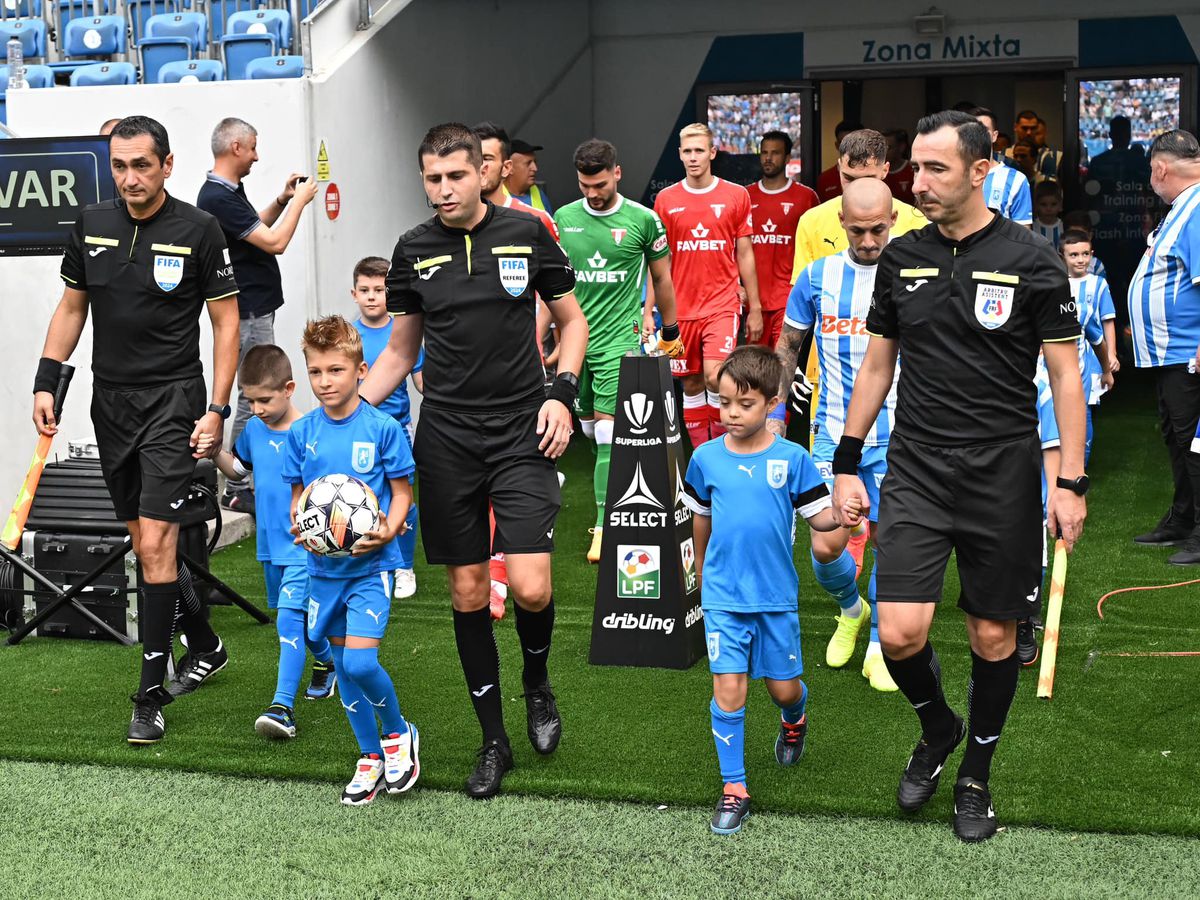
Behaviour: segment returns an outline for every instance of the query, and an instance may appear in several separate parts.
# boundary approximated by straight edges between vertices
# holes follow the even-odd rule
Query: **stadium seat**
[[[91,18],[97,14],[94,10],[93,0],[52,0],[55,17],[55,27],[57,35],[57,42],[61,51],[65,27],[68,22],[77,18]],[[116,0],[100,0],[100,15],[108,14],[115,4]]]
[[[245,74],[246,79],[251,80],[292,78],[304,77],[304,60],[302,56],[290,55],[282,55],[254,59],[247,64]]]
[[[71,86],[131,85],[137,83],[137,70],[133,64],[125,62],[113,62],[109,63],[94,63],[82,66],[71,72],[70,81]]]
[[[49,67],[42,65],[26,65],[25,70],[25,76],[30,88],[49,88],[54,86],[54,79],[53,72]],[[6,65],[0,65],[0,123],[7,124],[6,113],[6,103],[10,68]]]
[[[150,16],[147,20],[144,33],[138,45],[142,64],[142,79],[144,83],[158,83],[158,70],[166,63],[174,61],[186,61],[195,58],[207,45],[207,19],[203,14],[194,12]]]
[[[115,15],[104,15],[87,18],[76,18],[69,21],[64,28],[61,50],[65,56],[75,58],[83,57],[112,56],[126,51],[126,28],[123,17]]]
[[[246,67],[253,60],[265,57],[272,57],[280,51],[275,37],[270,34],[252,34],[226,35],[221,41],[222,55],[229,80],[240,80],[246,78]]]
[[[273,35],[280,52],[288,51],[291,46],[292,18],[286,10],[278,9],[258,9],[256,10],[235,12],[229,16],[225,31],[225,38],[244,35],[260,35],[269,34]]]
[[[255,0],[208,0],[206,7],[209,20],[209,29],[213,43],[218,44],[225,33],[227,20],[233,13],[244,10],[249,11],[256,8]]]
[[[22,52],[25,59],[36,58],[45,58],[47,51],[47,29],[46,24],[42,19],[32,18],[30,19],[0,20],[0,40],[5,43],[14,38],[20,40],[22,45]]]
[[[140,40],[146,33],[146,27],[149,20],[156,16],[175,12],[177,5],[173,0],[125,0],[125,12],[128,20],[132,46],[138,46]]]
[[[172,83],[206,81],[225,81],[224,69],[220,61],[212,59],[197,59],[189,61],[166,62],[158,71],[158,83]]]
[[[0,19],[37,18],[42,17],[42,0],[0,0]]]

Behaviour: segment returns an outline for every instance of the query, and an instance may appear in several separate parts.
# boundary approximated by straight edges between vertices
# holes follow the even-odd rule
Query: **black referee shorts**
[[[128,521],[143,517],[171,522],[180,522],[196,465],[189,442],[196,420],[205,413],[207,392],[202,376],[143,388],[110,388],[94,384],[91,411],[103,473],[118,519]]]
[[[430,564],[469,565],[486,561],[493,552],[518,553],[544,553],[553,551],[553,529],[561,501],[555,464],[538,449],[540,437],[536,434],[538,407],[512,411],[480,414],[449,411],[424,404],[418,422],[414,450],[420,482],[419,518],[427,560]],[[494,543],[490,538],[489,500],[495,519]]]
[[[937,602],[941,598],[946,565],[952,549],[956,554],[961,586],[959,606],[970,615],[993,620],[1021,620],[1039,610],[1042,575],[1043,520],[1041,497],[1041,447],[1036,433],[1016,441],[957,448],[931,446],[893,435],[888,448],[888,471],[882,483],[876,548],[877,598],[884,602]]]

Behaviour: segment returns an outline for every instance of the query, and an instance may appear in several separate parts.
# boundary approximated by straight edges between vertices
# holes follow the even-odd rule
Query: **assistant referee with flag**
[[[996,832],[989,781],[991,761],[1017,686],[1016,623],[1038,607],[1042,574],[1041,459],[1033,378],[1040,348],[1045,355],[1061,437],[1061,476],[1048,498],[1048,524],[1072,546],[1082,531],[1087,480],[1083,473],[1084,403],[1075,343],[1080,331],[1064,265],[1046,242],[987,208],[980,188],[989,172],[990,136],[972,115],[946,111],[921,119],[913,145],[914,195],[932,225],[894,239],[881,253],[867,329],[872,336],[852,392],[844,434],[833,458],[835,512],[854,499],[864,511],[871,501],[856,473],[864,440],[891,386],[898,352],[903,355],[888,466],[881,490],[876,559],[879,631],[888,670],[922,722],[922,735],[899,782],[898,804],[914,812],[932,797],[949,754],[967,737],[968,742],[955,785],[954,832],[965,841],[982,841]],[[928,637],[950,552],[955,551],[972,660],[967,726],[944,698],[938,661]]]
[[[491,549],[505,553],[523,659],[528,736],[537,753],[551,754],[560,740],[561,722],[547,672],[554,618],[551,576],[554,525],[561,499],[554,461],[567,448],[588,330],[573,293],[576,278],[567,258],[543,224],[530,214],[493,205],[480,197],[481,143],[472,130],[455,122],[432,127],[417,150],[426,196],[437,215],[402,234],[396,245],[387,282],[389,311],[395,317],[391,337],[362,386],[362,396],[374,404],[389,396],[409,373],[425,336],[425,393],[413,448],[421,485],[420,523],[428,562],[447,565],[457,648],[484,741],[476,768],[467,781],[467,794],[480,798],[495,795],[514,761],[503,721],[499,660],[489,607]],[[557,376],[547,395],[535,335],[536,296],[546,303],[561,336]],[[496,518],[494,546],[489,538],[489,502]]]

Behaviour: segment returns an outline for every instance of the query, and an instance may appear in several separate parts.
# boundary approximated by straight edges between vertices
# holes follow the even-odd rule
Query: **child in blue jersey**
[[[719,370],[718,387],[724,437],[698,446],[691,459],[684,484],[684,500],[694,513],[695,567],[699,576],[714,694],[710,707],[711,726],[724,787],[711,823],[713,833],[737,833],[750,808],[744,757],[744,728],[748,678],[761,678],[783,716],[774,751],[779,765],[790,766],[802,755],[807,725],[806,713],[807,689],[803,682],[797,602],[798,578],[793,559],[796,509],[818,531],[836,530],[829,493],[807,451],[765,429],[767,413],[778,405],[783,366],[769,348],[745,345],[731,353]]]
[[[1060,218],[1063,208],[1063,197],[1061,188],[1056,181],[1042,181],[1033,188],[1033,203],[1036,216],[1032,225],[1032,230],[1053,244],[1057,251],[1059,248],[1064,225]]]
[[[234,444],[233,452],[221,450],[215,464],[230,479],[243,479],[253,472],[257,491],[255,509],[257,558],[263,565],[268,607],[277,611],[276,618],[280,654],[276,688],[272,702],[255,723],[255,731],[265,737],[287,739],[297,735],[294,713],[295,697],[306,660],[306,646],[316,659],[305,699],[314,700],[333,696],[337,684],[328,640],[313,641],[306,633],[305,622],[309,593],[306,555],[291,536],[291,488],[282,478],[288,432],[301,415],[291,400],[295,389],[290,360],[281,348],[266,343],[249,349],[237,373],[242,393],[249,401],[252,416]]]
[[[413,497],[409,478],[414,470],[412,455],[399,422],[359,399],[358,386],[366,371],[360,335],[343,317],[334,315],[307,323],[302,342],[310,384],[321,405],[295,422],[289,434],[283,479],[292,486],[292,523],[303,488],[322,476],[340,473],[358,478],[377,495],[381,512],[378,528],[361,538],[349,557],[333,558],[310,553],[307,562],[309,578],[308,629],[313,639],[330,638],[342,703],[362,753],[353,778],[341,795],[343,804],[368,804],[382,787],[392,794],[408,790],[420,775],[418,728],[404,719],[391,678],[379,663],[378,650],[387,625],[391,599],[391,573],[398,565],[397,535],[401,533]]]
[[[362,338],[364,359],[368,367],[372,367],[391,337],[392,321],[386,307],[386,279],[390,266],[389,260],[374,256],[362,259],[354,266],[352,295],[361,315],[353,324]],[[399,539],[400,563],[394,573],[394,599],[404,599],[415,594],[417,587],[414,569],[418,516],[416,505],[412,504],[406,522],[406,529]],[[403,427],[411,449],[413,437],[413,428],[406,380],[377,408],[396,419]],[[412,371],[413,386],[423,393],[422,370],[423,360],[423,348]]]
[[[1115,309],[1108,283],[1103,277],[1090,273],[1089,269],[1092,258],[1091,240],[1086,233],[1076,230],[1069,230],[1062,235],[1060,250],[1067,268],[1072,295],[1076,302],[1077,314],[1084,333],[1079,346],[1081,377],[1087,406],[1085,464],[1089,461],[1092,444],[1094,410],[1099,404],[1103,394],[1113,387],[1115,370],[1120,366],[1116,363],[1115,338]]]

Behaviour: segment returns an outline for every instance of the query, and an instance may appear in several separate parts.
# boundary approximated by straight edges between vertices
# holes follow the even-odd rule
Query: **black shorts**
[[[538,408],[492,413],[460,413],[424,405],[418,422],[414,448],[420,486],[419,518],[427,561],[432,564],[469,565],[486,561],[493,552],[518,553],[547,553],[553,551],[553,529],[561,501],[555,464],[537,448],[541,438],[536,434]],[[490,539],[489,500],[496,523],[494,542]]]
[[[91,411],[103,474],[118,518],[125,522],[142,517],[172,522],[182,520],[185,499],[189,491],[196,465],[189,442],[196,420],[205,413],[207,392],[202,376],[143,388],[110,388],[94,384]]]
[[[1042,567],[1041,447],[1036,434],[1015,441],[957,448],[931,446],[893,435],[888,448],[888,471],[882,483],[876,548],[877,598],[884,602],[935,602],[941,599],[946,564],[952,549],[956,554],[961,586],[959,606],[970,615],[993,620],[1023,619],[1039,610]]]

